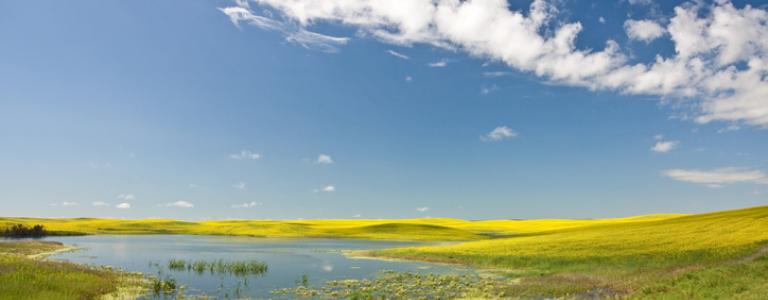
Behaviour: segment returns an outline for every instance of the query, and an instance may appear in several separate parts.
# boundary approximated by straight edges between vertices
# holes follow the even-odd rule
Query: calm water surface
[[[78,251],[55,254],[50,258],[94,265],[108,265],[132,271],[170,276],[186,287],[187,294],[205,294],[219,298],[251,297],[260,299],[281,297],[269,293],[273,289],[296,286],[297,281],[306,273],[311,285],[318,285],[328,280],[350,278],[370,278],[382,270],[421,272],[472,272],[456,267],[416,262],[402,262],[349,258],[341,254],[342,250],[378,249],[416,245],[406,242],[323,239],[275,239],[261,238],[161,235],[140,236],[95,236],[55,237],[47,238],[82,248]],[[203,260],[211,261],[221,259],[227,261],[260,260],[268,264],[268,272],[260,276],[237,277],[233,275],[227,275],[168,270],[167,264],[170,259]]]

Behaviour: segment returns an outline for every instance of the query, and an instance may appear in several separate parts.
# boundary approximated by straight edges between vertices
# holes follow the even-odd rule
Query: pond
[[[326,281],[350,278],[371,278],[383,270],[391,270],[424,273],[469,273],[473,271],[453,266],[417,262],[358,259],[345,256],[342,250],[366,250],[419,245],[411,242],[326,239],[280,239],[237,237],[170,235],[137,235],[103,236],[92,236],[52,237],[46,238],[81,248],[75,252],[56,253],[50,258],[94,265],[108,265],[129,271],[157,275],[159,271],[164,276],[169,276],[185,287],[185,295],[203,294],[219,298],[281,298],[269,292],[279,288],[294,287],[306,277],[310,285],[320,285]],[[264,274],[235,275],[230,273],[200,272],[168,267],[171,260],[201,261],[215,262],[260,261],[269,266]]]

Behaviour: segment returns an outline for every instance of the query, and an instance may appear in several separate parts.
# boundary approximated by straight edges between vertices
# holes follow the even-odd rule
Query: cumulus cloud
[[[499,141],[507,139],[511,139],[517,137],[518,133],[506,126],[501,126],[495,128],[491,131],[481,137],[482,141],[492,142]]]
[[[665,153],[670,151],[674,149],[679,145],[679,141],[669,140],[664,140],[663,136],[659,135],[658,134],[655,138],[656,142],[650,149],[651,151],[659,153]]]
[[[131,205],[130,203],[122,202],[124,203],[120,203],[115,206],[116,208],[121,209],[128,209],[132,206]]]
[[[333,164],[334,162],[331,156],[326,154],[319,154],[317,158],[315,163],[318,164],[328,165],[329,164]]]
[[[430,208],[428,207],[420,207],[416,208],[416,211],[421,212],[425,212],[430,210]]]
[[[253,202],[249,202],[238,204],[232,205],[233,208],[252,208],[257,206],[261,206],[263,204],[260,202],[251,201]]]
[[[577,48],[575,42],[582,29],[581,22],[564,22],[552,4],[543,0],[534,0],[526,13],[510,9],[506,0],[474,0],[466,1],[444,0],[382,1],[367,0],[355,1],[333,0],[255,0],[251,2],[278,14],[280,18],[254,13],[246,0],[239,0],[232,6],[220,9],[237,25],[245,23],[264,29],[281,31],[289,37],[320,22],[338,23],[357,28],[361,35],[372,36],[385,43],[397,45],[425,44],[465,52],[475,57],[502,62],[515,69],[532,73],[554,83],[586,87],[595,90],[611,90],[631,94],[662,96],[668,99],[690,99],[693,103],[696,122],[726,121],[768,127],[768,12],[763,8],[748,6],[737,8],[728,1],[718,1],[708,6],[695,2],[678,6],[666,26],[648,23],[632,23],[631,28],[641,25],[635,37],[643,39],[659,36],[659,27],[668,33],[676,52],[668,57],[658,56],[653,62],[631,63],[614,40],[606,40],[605,47]],[[347,42],[338,40],[335,46]],[[639,3],[646,0],[632,0]]]
[[[162,206],[168,207],[187,208],[191,208],[195,205],[189,202],[180,200],[181,201],[177,201],[163,204]]]
[[[331,185],[326,185],[328,186],[323,187],[321,191],[324,192],[335,192],[336,190],[335,186]]]
[[[666,30],[658,23],[654,21],[650,20],[627,20],[624,25],[627,34],[630,39],[642,41],[647,43],[662,36]]]
[[[228,156],[230,159],[239,160],[257,160],[262,158],[262,156],[260,153],[256,153],[249,150],[242,150],[238,153],[231,154]]]
[[[728,167],[709,170],[691,169],[672,169],[663,172],[663,175],[676,180],[686,182],[701,184],[711,187],[720,187],[727,184],[740,183],[745,183],[768,184],[768,176],[763,171],[745,168]]]
[[[677,147],[677,146],[679,142],[675,141],[657,141],[651,149],[651,151],[659,153],[665,153],[670,151]]]
[[[395,57],[406,60],[410,59],[410,57],[404,54],[397,52],[393,50],[387,50],[387,53]]]

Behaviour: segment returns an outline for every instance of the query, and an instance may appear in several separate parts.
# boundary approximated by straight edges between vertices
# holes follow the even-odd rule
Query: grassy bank
[[[468,242],[454,245],[418,247],[382,250],[370,254],[376,256],[456,263],[482,267],[499,268],[512,271],[521,277],[521,285],[545,294],[551,293],[558,286],[571,286],[571,293],[578,291],[585,293],[610,290],[617,295],[645,298],[675,299],[733,297],[760,298],[768,286],[766,279],[767,264],[764,256],[768,239],[768,207],[754,208],[633,223],[607,224],[545,231],[517,237]]]
[[[144,290],[140,285],[141,277],[137,275],[118,272],[112,270],[89,267],[65,262],[49,261],[41,259],[41,254],[67,248],[63,245],[55,242],[29,241],[2,241],[0,245],[0,299],[111,299],[134,299]]]

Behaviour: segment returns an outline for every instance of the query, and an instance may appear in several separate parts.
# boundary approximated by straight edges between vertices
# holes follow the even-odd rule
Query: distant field
[[[261,237],[315,237],[400,240],[422,240],[469,241],[531,234],[550,231],[606,224],[616,224],[646,222],[669,219],[683,215],[665,214],[624,218],[581,220],[504,220],[474,221],[440,218],[383,220],[330,220],[276,221],[242,220],[190,222],[163,219],[129,220],[84,218],[62,219],[34,218],[0,218],[0,229],[15,224],[33,225],[40,224],[53,233],[70,234],[175,234],[252,236]]]

